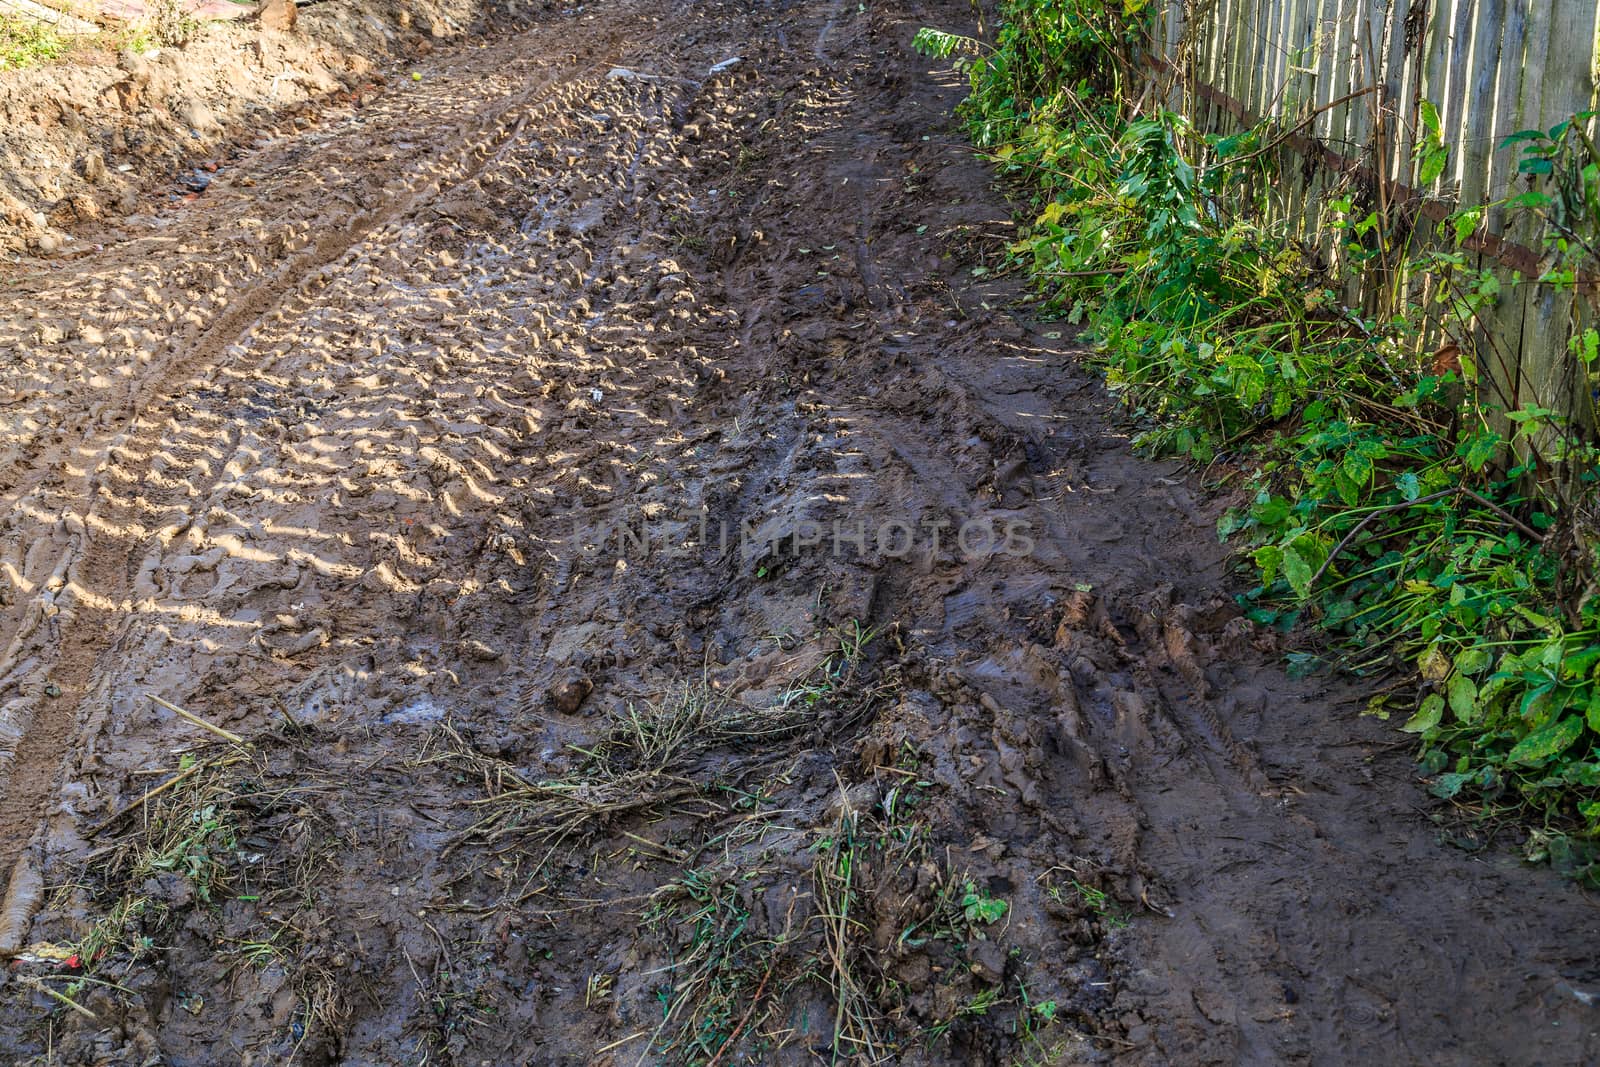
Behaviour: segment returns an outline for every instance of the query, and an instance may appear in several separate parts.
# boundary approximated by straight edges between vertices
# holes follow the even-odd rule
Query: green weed
[[[0,70],[22,68],[57,58],[65,53],[69,47],[66,39],[49,26],[29,20],[0,15]]]

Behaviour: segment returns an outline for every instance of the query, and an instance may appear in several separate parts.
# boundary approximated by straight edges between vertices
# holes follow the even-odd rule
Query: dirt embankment
[[[423,57],[438,44],[488,29],[525,24],[541,6],[507,0],[406,0],[399,4],[364,0],[326,0],[297,12],[291,29],[265,28],[255,19],[208,23],[181,47],[161,47],[135,25],[98,47],[79,47],[64,60],[0,74],[0,248],[69,255],[95,242],[94,231],[83,224],[201,193],[239,148],[276,135],[293,135],[309,126],[313,107],[339,96],[358,104],[381,88],[396,62]]]
[[[1545,872],[1443,845],[1394,740],[1339,685],[1285,677],[1275,643],[1236,615],[1212,501],[1182,469],[1133,457],[1120,419],[1057,326],[1028,318],[1014,286],[978,266],[1008,235],[1008,208],[948,128],[960,87],[908,51],[917,25],[958,23],[961,6],[630,2],[572,11],[418,62],[420,79],[330,107],[306,133],[246,151],[203,195],[109,227],[93,256],[29,260],[0,319],[9,420],[0,444],[1,859],[12,874],[0,936],[19,952],[0,986],[0,1046],[13,1061],[48,1063],[1571,1063],[1595,1058],[1593,905]]]

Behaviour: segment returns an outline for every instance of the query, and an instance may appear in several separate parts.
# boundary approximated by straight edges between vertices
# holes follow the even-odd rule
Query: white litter
[[[709,68],[708,72],[708,76],[713,76],[737,65],[743,62],[743,57],[735,56],[720,62]]]

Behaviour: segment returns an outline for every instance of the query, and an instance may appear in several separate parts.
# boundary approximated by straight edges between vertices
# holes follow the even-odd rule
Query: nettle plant
[[[1341,665],[1366,672],[1413,666],[1419,683],[1413,696],[1375,698],[1368,710],[1387,718],[1396,707],[1407,712],[1402,729],[1420,737],[1422,768],[1435,795],[1491,816],[1519,809],[1542,823],[1529,837],[1529,856],[1556,859],[1585,879],[1600,880],[1593,840],[1600,828],[1600,602],[1594,597],[1593,444],[1554,412],[1537,406],[1510,410],[1478,368],[1478,345],[1493,342],[1482,319],[1508,291],[1527,284],[1572,286],[1591,257],[1577,219],[1595,233],[1593,147],[1577,135],[1583,116],[1548,131],[1517,134],[1506,145],[1525,145],[1521,169],[1536,186],[1543,176],[1566,176],[1554,192],[1534,188],[1454,213],[1439,224],[1427,245],[1404,256],[1388,319],[1362,322],[1358,383],[1340,389],[1355,402],[1323,407],[1323,396],[1277,431],[1258,454],[1252,503],[1223,517],[1218,533],[1247,543],[1261,582],[1246,598],[1253,619],[1286,628],[1310,620],[1342,641]],[[1537,279],[1507,278],[1474,265],[1464,248],[1493,208],[1540,215],[1550,267]],[[1344,199],[1327,224],[1345,240],[1345,263],[1363,270],[1384,247],[1383,219],[1356,215]],[[1590,391],[1600,336],[1585,327],[1571,340],[1572,370]],[[1430,135],[1418,149],[1420,177],[1441,170],[1440,147]],[[1416,358],[1429,321],[1445,333],[1440,349]]]

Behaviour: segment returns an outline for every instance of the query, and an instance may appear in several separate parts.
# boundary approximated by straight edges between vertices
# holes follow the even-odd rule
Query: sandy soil
[[[212,22],[182,47],[161,47],[136,20],[99,38],[83,40],[59,62],[0,73],[0,252],[21,250],[68,256],[92,249],[98,241],[94,222],[135,212],[148,203],[192,199],[240,150],[270,136],[306,128],[313,112],[334,97],[358,106],[391,76],[405,76],[394,64],[423,57],[442,41],[522,24],[540,4],[526,0],[325,0],[301,10],[292,30],[266,29],[254,17],[237,23]]]
[[[524,29],[439,47],[383,90],[330,104],[306,128],[241,152],[201,196],[98,225],[91,253],[25,260],[6,281],[0,364],[0,870],[11,872],[1,925],[0,1046],[10,1063],[1055,1063],[1579,1063],[1598,1057],[1594,903],[1553,877],[1434,819],[1391,729],[1359,717],[1360,693],[1337,682],[1286,678],[1276,642],[1237,617],[1213,501],[1181,467],[1134,458],[1123,423],[1057,325],[1030,320],[1011,281],[973,272],[1007,235],[1009,208],[950,128],[960,86],[908,50],[919,24],[960,25],[964,6],[619,2],[541,14]],[[243,739],[227,743],[168,704]]]

